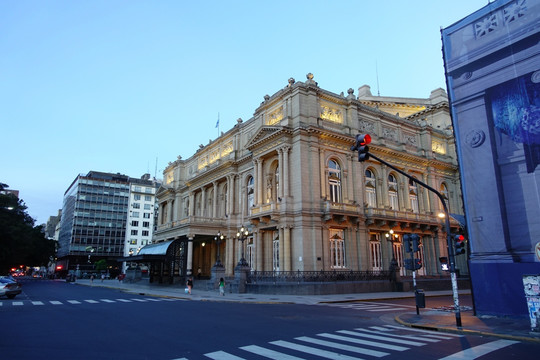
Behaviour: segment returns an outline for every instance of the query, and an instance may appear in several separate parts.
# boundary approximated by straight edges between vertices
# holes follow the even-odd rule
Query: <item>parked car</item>
[[[9,278],[10,277],[1,277],[0,280],[0,296],[5,296],[10,299],[16,298],[14,297],[22,292],[22,285],[18,282]]]

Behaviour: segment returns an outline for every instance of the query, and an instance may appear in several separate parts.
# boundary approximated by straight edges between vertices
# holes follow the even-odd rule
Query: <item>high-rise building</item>
[[[106,259],[109,267],[109,271],[113,276],[121,271],[121,264],[116,262],[126,254],[126,241],[135,242],[134,247],[140,246],[152,237],[152,227],[149,227],[149,234],[144,233],[143,213],[148,203],[151,222],[155,212],[153,208],[154,195],[157,184],[146,175],[141,179],[131,178],[125,175],[91,171],[87,174],[77,176],[64,195],[64,199],[60,227],[57,267],[63,271],[72,270],[78,270],[82,273],[95,271],[94,265],[97,260]],[[133,237],[126,232],[128,224],[133,218],[134,210],[141,206],[141,231],[140,236]],[[138,226],[136,230],[130,227],[129,231],[139,231]],[[140,196],[142,201],[136,201]]]
[[[201,145],[191,157],[171,162],[164,172],[164,183],[158,192],[159,216],[154,241],[169,246],[178,240],[182,264],[157,274],[178,277],[201,271],[202,275],[209,275],[212,268],[220,259],[227,275],[232,275],[243,256],[253,271],[329,271],[333,270],[374,271],[387,270],[396,263],[402,275],[411,275],[404,266],[403,234],[414,233],[420,236],[418,257],[422,260],[421,276],[448,276],[441,263],[448,255],[444,223],[438,215],[444,209],[438,197],[400,173],[374,160],[358,161],[358,154],[350,150],[358,133],[369,133],[373,140],[368,150],[441,193],[451,213],[463,214],[457,163],[447,97],[443,89],[434,90],[430,97],[421,99],[373,96],[368,86],[361,86],[357,97],[351,88],[346,95],[323,90],[309,73],[305,82],[288,81],[288,85],[271,96],[267,95],[248,122],[239,118],[236,125],[205,146]],[[458,260],[458,267],[462,274],[467,274],[466,256]],[[452,230],[459,231],[460,223],[451,219]],[[248,235],[240,235],[240,227],[247,227]]]

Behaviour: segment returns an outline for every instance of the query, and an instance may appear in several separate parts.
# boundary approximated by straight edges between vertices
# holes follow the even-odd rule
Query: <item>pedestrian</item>
[[[191,295],[192,288],[193,286],[193,282],[191,277],[189,278],[188,279],[186,284],[188,289],[188,293]]]
[[[94,275],[92,274],[90,277],[91,283],[93,283],[94,279]]]
[[[197,276],[198,280],[202,279],[201,278],[202,272],[200,266],[198,269]]]
[[[103,282],[105,278],[105,274],[102,274],[101,277],[101,282]]]
[[[219,291],[221,296],[225,296],[225,282],[223,278],[224,277],[221,277],[219,283]]]

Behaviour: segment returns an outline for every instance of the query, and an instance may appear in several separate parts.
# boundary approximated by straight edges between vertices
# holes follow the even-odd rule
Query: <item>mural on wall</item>
[[[502,134],[508,135],[515,143],[523,144],[523,149],[528,173],[534,172],[536,167],[540,164],[540,71],[536,71],[506,82],[486,90],[486,103],[489,108],[494,127],[499,135],[498,145],[500,146],[503,142]]]

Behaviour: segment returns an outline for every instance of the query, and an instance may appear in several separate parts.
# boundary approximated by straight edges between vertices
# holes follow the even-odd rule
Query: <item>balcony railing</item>
[[[391,271],[347,271],[342,270],[340,271],[254,271],[249,274],[246,281],[253,284],[298,283],[310,283],[319,282],[323,283],[332,282],[369,281],[378,280],[390,280],[391,276]]]

